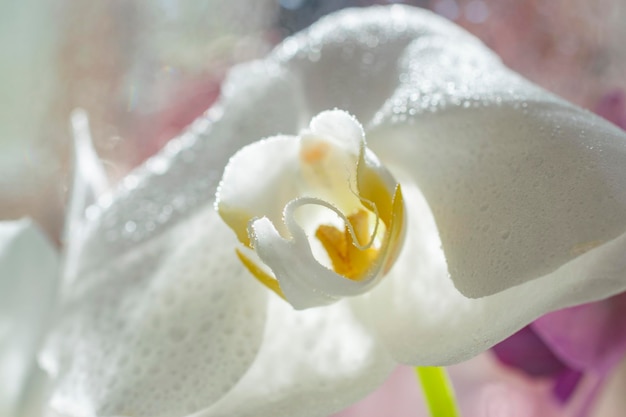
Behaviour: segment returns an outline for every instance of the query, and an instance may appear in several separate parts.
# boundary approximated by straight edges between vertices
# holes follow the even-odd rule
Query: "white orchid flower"
[[[419,366],[455,363],[483,351],[547,311],[609,296],[626,288],[626,169],[626,135],[613,126],[535,86],[504,67],[498,58],[475,38],[449,22],[419,9],[396,6],[339,12],[284,42],[265,60],[235,68],[226,82],[220,103],[158,155],[128,177],[114,194],[82,212],[80,244],[68,253],[61,312],[40,361],[56,381],[48,407],[57,415],[68,417],[148,416],[152,417],[323,416],[352,403],[380,384],[398,362]],[[217,203],[221,216],[213,209],[215,192],[229,157],[242,147],[226,166]]]

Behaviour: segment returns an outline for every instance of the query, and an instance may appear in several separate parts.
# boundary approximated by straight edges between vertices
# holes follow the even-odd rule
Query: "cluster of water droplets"
[[[528,103],[537,97],[539,89],[531,87],[519,76],[503,68],[499,58],[476,40],[469,37],[457,42],[452,42],[448,39],[436,36],[420,38],[407,47],[399,63],[399,85],[394,93],[381,108],[374,119],[374,125],[381,122],[404,123],[414,123],[418,116],[427,115],[451,108],[467,109],[500,106],[508,104],[523,111],[528,107]]]
[[[239,264],[228,244],[230,232],[210,209],[203,215],[191,220],[105,268],[80,277],[69,294],[57,328],[44,354],[44,364],[60,378],[52,403],[60,411],[67,410],[69,415],[126,415],[164,416],[185,415],[206,407],[224,394],[235,384],[254,358],[263,330],[265,315],[265,291],[256,286]],[[217,235],[221,243],[214,243]]]

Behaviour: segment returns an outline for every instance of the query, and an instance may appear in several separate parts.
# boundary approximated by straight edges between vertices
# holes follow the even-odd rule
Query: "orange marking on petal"
[[[310,164],[315,164],[324,159],[330,150],[330,145],[323,141],[317,141],[313,143],[301,147],[300,157],[305,163]]]

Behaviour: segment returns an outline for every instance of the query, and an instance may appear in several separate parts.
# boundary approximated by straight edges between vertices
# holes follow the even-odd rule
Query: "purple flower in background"
[[[492,349],[499,361],[506,366],[519,369],[532,378],[544,378],[552,380],[552,389],[554,400],[563,405],[567,404],[577,387],[583,376],[583,371],[570,367],[563,359],[558,356],[548,344],[544,342],[532,325],[529,325],[497,345]]]
[[[622,319],[626,311],[626,294],[621,294],[603,301],[569,308],[545,315],[494,347],[493,351],[501,363],[521,370],[531,377],[552,379],[554,398],[563,405],[569,404],[578,393],[587,397],[579,403],[577,415],[582,416],[588,415],[601,387],[624,356],[626,352],[626,324]],[[585,389],[581,388],[584,379],[590,380],[590,385]]]
[[[563,363],[529,325],[523,328],[502,342],[494,346],[493,350],[499,360],[505,365],[523,370],[527,374],[534,377],[554,377],[566,370],[567,366]]]

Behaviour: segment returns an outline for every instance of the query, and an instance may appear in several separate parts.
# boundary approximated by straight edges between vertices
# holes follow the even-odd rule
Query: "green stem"
[[[420,382],[427,404],[431,417],[459,417],[458,407],[457,407],[452,386],[449,380],[445,369],[441,367],[416,367],[415,371]]]

